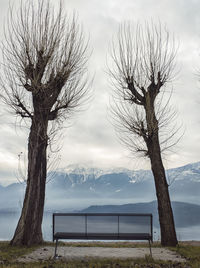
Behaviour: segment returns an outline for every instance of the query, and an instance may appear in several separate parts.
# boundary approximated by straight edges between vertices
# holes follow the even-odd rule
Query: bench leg
[[[149,243],[150,253],[151,258],[152,256],[152,252],[151,245],[151,241],[149,239]]]
[[[58,258],[57,257],[57,251],[58,239],[56,239],[55,251],[54,255],[54,259]]]

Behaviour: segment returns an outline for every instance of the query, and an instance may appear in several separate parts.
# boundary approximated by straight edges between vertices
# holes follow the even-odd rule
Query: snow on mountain
[[[105,175],[114,174],[126,174],[129,178],[129,182],[132,183],[145,181],[150,180],[153,178],[150,170],[131,170],[124,168],[115,168],[107,169],[91,168],[86,166],[74,165],[69,165],[61,170],[56,172],[57,174],[61,173],[67,175],[65,176],[69,176],[69,178],[72,182],[73,183],[83,183],[87,181],[88,180],[98,179]],[[195,162],[197,163],[188,164],[184,166],[176,168],[166,170],[166,177],[167,175],[168,183],[170,184],[175,181],[184,180],[188,179],[191,181],[200,182],[200,162]],[[79,180],[75,180],[73,174],[77,174],[75,175],[78,176]]]
[[[73,174],[75,174],[79,176],[79,181],[76,182],[81,183],[88,181],[86,180],[90,179],[98,179],[102,176],[112,174],[126,174],[131,180],[131,182],[146,180],[152,172],[148,170],[137,170],[137,171],[124,168],[112,168],[108,169],[92,168],[86,166],[80,165],[76,164],[78,165],[70,165],[55,172],[58,174],[64,174],[73,180]]]
[[[122,168],[105,170],[76,165],[77,166],[71,165],[62,169],[49,173],[48,182],[46,188],[46,207],[51,208],[56,207],[61,208],[61,207],[65,208],[69,206],[79,208],[80,204],[85,207],[92,204],[112,204],[144,202],[148,202],[156,199],[154,182],[151,170],[130,170]],[[166,172],[171,198],[174,201],[179,201],[200,204],[200,162],[196,162],[182,167],[167,170]],[[16,183],[5,187],[0,187],[0,209],[6,206],[9,208],[14,207],[23,201],[25,186]]]
[[[195,162],[197,163],[188,164],[184,166],[172,169],[167,170],[166,174],[167,172],[168,177],[170,177],[176,180],[185,180],[187,178],[191,180],[198,181],[200,181],[200,162]]]
[[[122,168],[106,170],[95,168],[91,168],[75,165],[77,166],[69,166],[62,170],[62,173],[57,173],[57,176],[47,188],[47,192],[52,193],[52,189],[54,191],[56,184],[60,190],[60,196],[67,196],[71,198],[105,199],[120,200],[129,199],[131,202],[144,200],[149,201],[156,199],[154,182],[151,170],[130,170]],[[200,162],[198,162],[181,167],[167,170],[166,173],[172,200],[177,201],[182,201],[200,204]]]

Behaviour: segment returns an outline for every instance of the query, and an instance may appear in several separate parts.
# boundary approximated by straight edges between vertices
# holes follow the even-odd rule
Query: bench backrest
[[[66,239],[72,237],[73,239],[77,238],[78,239],[83,238],[92,239],[90,238],[99,239],[106,239],[106,237],[112,239],[118,238],[119,239],[128,239],[132,240],[136,239],[139,240],[148,239],[152,241],[153,237],[152,232],[152,214],[146,214],[124,213],[53,213],[53,241],[58,238],[61,239]]]

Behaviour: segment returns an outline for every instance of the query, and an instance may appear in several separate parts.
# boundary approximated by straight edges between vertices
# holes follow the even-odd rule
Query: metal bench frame
[[[55,258],[57,257],[57,253],[58,241],[59,239],[90,240],[148,240],[149,244],[150,251],[150,255],[152,256],[151,243],[153,243],[153,218],[152,214],[146,214],[126,213],[53,213],[53,243],[56,239],[54,259]],[[87,218],[91,216],[99,216],[97,217],[106,216],[117,216],[118,218],[118,232],[116,233],[88,233],[87,230]],[[120,233],[119,230],[120,216],[137,216],[142,217],[146,216],[150,218],[150,233]],[[84,216],[85,218],[85,232],[75,233],[59,232],[55,233],[55,217],[59,217],[57,216]]]

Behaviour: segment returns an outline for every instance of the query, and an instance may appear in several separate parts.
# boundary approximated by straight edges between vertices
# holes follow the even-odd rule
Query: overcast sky
[[[86,34],[90,36],[90,47],[93,52],[89,63],[91,75],[95,75],[92,87],[93,91],[93,100],[87,110],[73,118],[71,127],[66,129],[62,141],[62,148],[59,154],[61,157],[59,168],[65,167],[70,164],[83,164],[89,167],[99,167],[103,168],[116,167],[126,167],[132,169],[138,169],[149,168],[149,161],[130,154],[130,152],[120,145],[109,118],[109,95],[111,91],[105,70],[109,44],[112,38],[116,33],[120,22],[127,20],[131,20],[134,22],[154,19],[166,24],[170,33],[174,34],[179,45],[177,57],[177,66],[180,71],[173,83],[174,92],[173,97],[173,103],[178,110],[178,119],[183,126],[185,132],[183,137],[177,148],[165,157],[165,168],[177,167],[189,163],[199,161],[200,151],[200,118],[199,114],[200,106],[200,85],[198,81],[197,70],[200,69],[200,18],[199,14],[200,6],[200,1],[196,0],[103,0],[64,0],[65,9],[70,12],[76,10],[83,25]],[[25,130],[15,127],[15,117],[9,116],[7,111],[0,109],[0,184],[7,184],[16,181],[16,175],[18,167],[18,154],[22,151],[24,156],[26,153],[28,129]],[[0,12],[0,37],[3,41],[3,26],[7,11],[9,2],[8,0],[0,0],[1,7]],[[15,6],[19,5],[20,0],[14,0]]]

